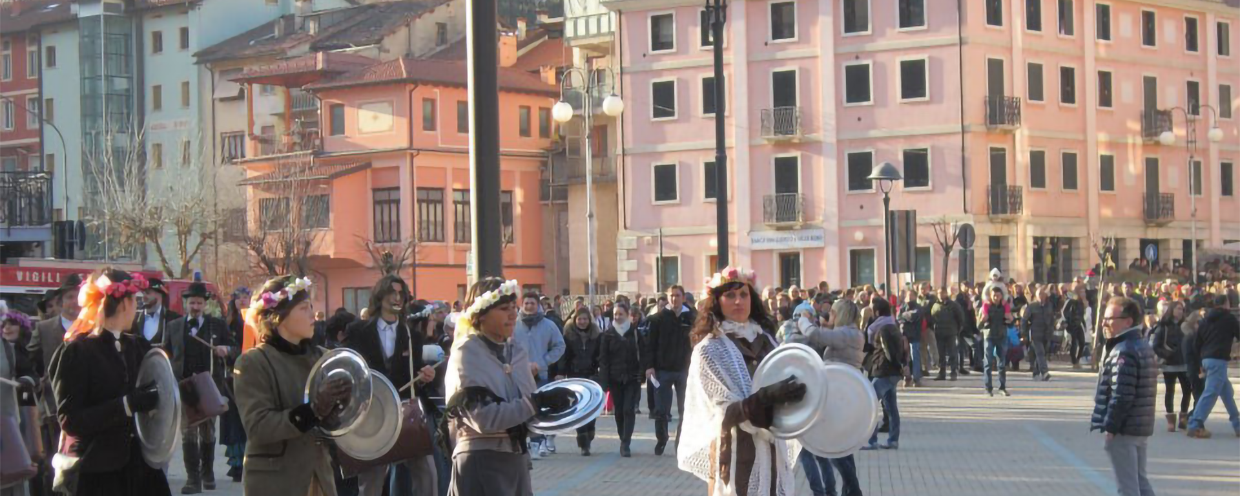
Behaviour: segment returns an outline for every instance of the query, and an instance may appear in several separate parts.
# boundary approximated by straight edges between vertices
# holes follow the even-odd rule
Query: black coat
[[[1085,303],[1078,299],[1069,299],[1064,305],[1061,314],[1061,318],[1065,321],[1066,329],[1069,333],[1083,332],[1085,327]]]
[[[342,346],[356,351],[363,356],[369,367],[387,377],[398,390],[412,379],[409,363],[410,340],[412,339],[413,359],[413,372],[423,368],[422,351],[424,337],[419,333],[410,333],[408,326],[403,323],[397,325],[394,351],[392,356],[385,358],[378,330],[378,317],[374,317],[367,321],[358,321],[351,324],[346,328],[345,339]],[[409,398],[409,388],[400,393],[402,398]]]
[[[1109,433],[1131,436],[1151,436],[1153,432],[1158,371],[1153,350],[1142,336],[1139,328],[1133,328],[1117,337],[1107,341],[1108,352],[1099,376],[1095,398],[1095,405],[1091,419],[1091,430],[1099,430]]]
[[[1225,309],[1217,308],[1211,310],[1200,320],[1196,335],[1196,349],[1198,359],[1216,359],[1230,361],[1232,344],[1240,337],[1240,324],[1235,316]]]
[[[928,314],[928,308],[915,301],[908,301],[900,308],[897,319],[900,325],[901,331],[904,337],[910,341],[920,341],[925,318]]]
[[[217,357],[209,347],[188,334],[187,317],[181,317],[168,324],[166,331],[165,349],[169,352],[174,372],[179,380],[201,372],[213,371],[213,377],[217,382],[223,380],[227,366],[224,359]],[[229,346],[234,358],[239,355],[239,348],[233,340],[225,322],[221,319],[204,314],[202,323],[196,334],[198,338],[218,346]],[[213,368],[210,361],[215,361]]]
[[[649,367],[661,371],[687,371],[692,350],[690,334],[696,318],[696,311],[690,308],[678,315],[670,309],[664,309],[649,318],[645,350],[650,360]]]
[[[955,299],[957,304],[960,308],[964,315],[964,321],[961,327],[961,335],[966,336],[970,336],[977,332],[977,325],[975,309],[972,305],[968,296],[963,293],[958,293]]]
[[[634,382],[641,383],[646,367],[643,363],[637,329],[631,327],[623,336],[613,326],[601,335],[599,347],[599,382],[606,389],[610,389],[613,385],[624,384]]]
[[[557,366],[557,374],[569,377],[584,378],[594,378],[598,376],[600,360],[599,356],[601,335],[593,322],[587,330],[580,330],[572,323],[563,330],[565,345],[565,351]]]
[[[1185,363],[1183,350],[1181,348],[1184,336],[1182,328],[1182,323],[1171,320],[1157,323],[1153,332],[1153,340],[1152,347],[1154,352],[1163,362],[1164,366],[1181,366]]]
[[[160,316],[161,320],[158,330],[153,340],[149,341],[145,340],[144,329],[147,316],[145,311],[138,311],[131,329],[131,333],[141,341],[145,341],[147,345],[152,345],[157,344],[161,346],[166,345],[166,329],[168,324],[182,316],[163,305]]]
[[[866,367],[872,378],[899,376],[903,375],[903,363],[904,349],[901,332],[893,323],[879,328],[874,338],[875,346],[869,348],[869,354],[865,360]]]

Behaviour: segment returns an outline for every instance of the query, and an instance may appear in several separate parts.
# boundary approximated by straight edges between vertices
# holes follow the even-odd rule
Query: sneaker
[[[866,451],[876,450],[879,449],[878,445],[875,443],[871,443],[861,447],[861,450]]]
[[[1049,382],[1051,379],[1051,375],[1048,373],[1042,375],[1042,379],[1040,379],[1044,382]]]
[[[959,375],[963,375],[965,376],[970,375],[970,373],[969,369],[965,368],[963,368],[958,371],[959,373]]]
[[[552,454],[553,454],[546,445],[542,445],[540,448],[540,453],[539,453],[541,457],[548,457]]]
[[[993,397],[994,396],[993,389],[991,388],[986,388],[986,392],[989,396]]]
[[[1009,397],[1011,396],[1009,392],[1005,389],[1007,388],[1001,388],[1000,391],[1005,397]]]
[[[1204,428],[1190,428],[1187,432],[1186,436],[1190,438],[1203,439],[1208,439],[1212,437],[1212,433]]]
[[[879,448],[885,450],[898,450],[898,441],[889,441],[887,444],[879,445]]]
[[[657,442],[655,446],[654,451],[655,456],[662,456],[665,450],[666,442]]]
[[[545,456],[546,451],[541,445],[541,443],[531,442],[530,445],[529,453],[532,460],[539,460],[543,456]]]
[[[544,447],[545,452],[548,452],[552,454],[556,453],[555,436],[547,436],[547,441]]]

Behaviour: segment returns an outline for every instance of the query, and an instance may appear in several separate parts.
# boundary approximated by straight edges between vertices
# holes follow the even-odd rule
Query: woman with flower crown
[[[243,469],[244,492],[249,495],[336,496],[334,477],[327,445],[310,431],[322,421],[337,413],[333,405],[348,398],[351,386],[342,380],[330,381],[319,391],[313,403],[305,401],[304,394],[310,370],[325,350],[310,344],[313,337],[313,310],[309,298],[310,279],[285,276],[269,280],[254,297],[246,314],[247,323],[256,330],[258,344],[241,355],[235,364],[234,383],[236,402],[248,438]]]
[[[519,289],[518,281],[492,277],[479,280],[470,289],[467,307],[458,320],[453,348],[445,378],[447,400],[445,431],[439,434],[450,445],[453,464],[449,494],[456,496],[532,496],[527,443],[528,430],[526,425],[540,410],[561,411],[571,406],[575,394],[565,388],[554,388],[538,394],[525,347],[511,339],[517,316],[516,300]]]
[[[137,307],[134,295],[148,286],[142,275],[105,267],[89,276],[78,292],[79,316],[65,335],[65,343],[53,354],[48,370],[58,403],[58,419],[63,432],[60,454],[56,456],[57,479],[67,493],[76,496],[159,496],[172,494],[162,468],[149,466],[142,456],[134,419],[134,414],[152,410],[158,406],[159,393],[153,384],[134,385],[140,364],[150,346],[126,331],[133,322]]]
[[[775,323],[761,302],[753,272],[729,266],[705,282],[709,291],[690,337],[694,344],[688,373],[686,401],[682,436],[677,454],[679,468],[707,481],[708,494],[715,496],[792,496],[795,492],[794,464],[797,458],[796,448],[772,436],[770,431],[776,406],[797,401],[804,397],[806,386],[794,377],[753,391],[752,375],[761,361],[776,348]]]

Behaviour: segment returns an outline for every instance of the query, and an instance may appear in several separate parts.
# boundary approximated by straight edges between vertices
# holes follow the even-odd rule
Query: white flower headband
[[[292,298],[312,285],[312,281],[309,278],[304,277],[297,278],[280,290],[276,292],[263,292],[257,303],[263,309],[272,309],[279,305],[281,301]]]
[[[466,310],[460,314],[456,324],[457,343],[463,344],[466,337],[476,331],[472,325],[472,318],[484,310],[493,306],[503,297],[517,294],[519,290],[519,283],[515,280],[508,280],[494,290],[487,292],[476,298]]]

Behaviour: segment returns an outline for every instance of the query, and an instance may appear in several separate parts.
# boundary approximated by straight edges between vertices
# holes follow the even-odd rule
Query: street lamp
[[[1189,259],[1193,284],[1198,283],[1198,272],[1196,268],[1197,213],[1195,189],[1201,186],[1196,184],[1193,165],[1195,156],[1197,150],[1196,125],[1199,115],[1200,109],[1208,109],[1211,113],[1212,120],[1214,124],[1207,132],[1207,139],[1213,143],[1221,142],[1225,134],[1217,125],[1218,120],[1217,111],[1214,107],[1207,105],[1197,105],[1198,114],[1193,113],[1182,107],[1172,107],[1168,112],[1178,110],[1184,118],[1186,134],[1186,146],[1189,152],[1188,171],[1189,196],[1191,204],[1191,235]],[[1159,134],[1158,141],[1165,146],[1170,146],[1176,143],[1174,131],[1170,129]]]
[[[724,48],[723,44],[724,28],[727,18],[727,0],[706,0],[705,10],[710,26],[710,39],[713,52],[713,67],[715,118],[715,165],[716,215],[717,229],[716,233],[717,265],[714,270],[721,271],[730,264],[729,244],[728,191],[727,183],[728,173],[725,130],[726,102],[726,90],[723,54]]]
[[[895,182],[903,180],[902,176],[897,167],[887,161],[874,167],[868,179],[876,183],[879,189],[883,194],[883,210],[884,244],[885,251],[884,258],[884,286],[888,299],[892,293],[890,282],[891,249],[889,220],[890,208],[890,202],[889,193],[894,187]]]
[[[611,85],[610,94],[601,103],[602,110],[607,116],[616,117],[622,114],[625,105],[622,99],[615,94],[614,73],[606,68],[598,68],[587,70],[573,67],[566,70],[560,82],[561,98],[552,108],[552,117],[561,124],[565,124],[573,118],[575,110],[570,103],[564,100],[565,90],[571,87],[571,79],[575,75],[582,79],[583,92],[583,123],[585,138],[585,174],[586,186],[588,258],[587,262],[588,286],[587,291],[591,305],[595,305],[596,279],[595,269],[596,247],[594,217],[592,147],[591,143],[593,106],[593,95],[604,81]]]

